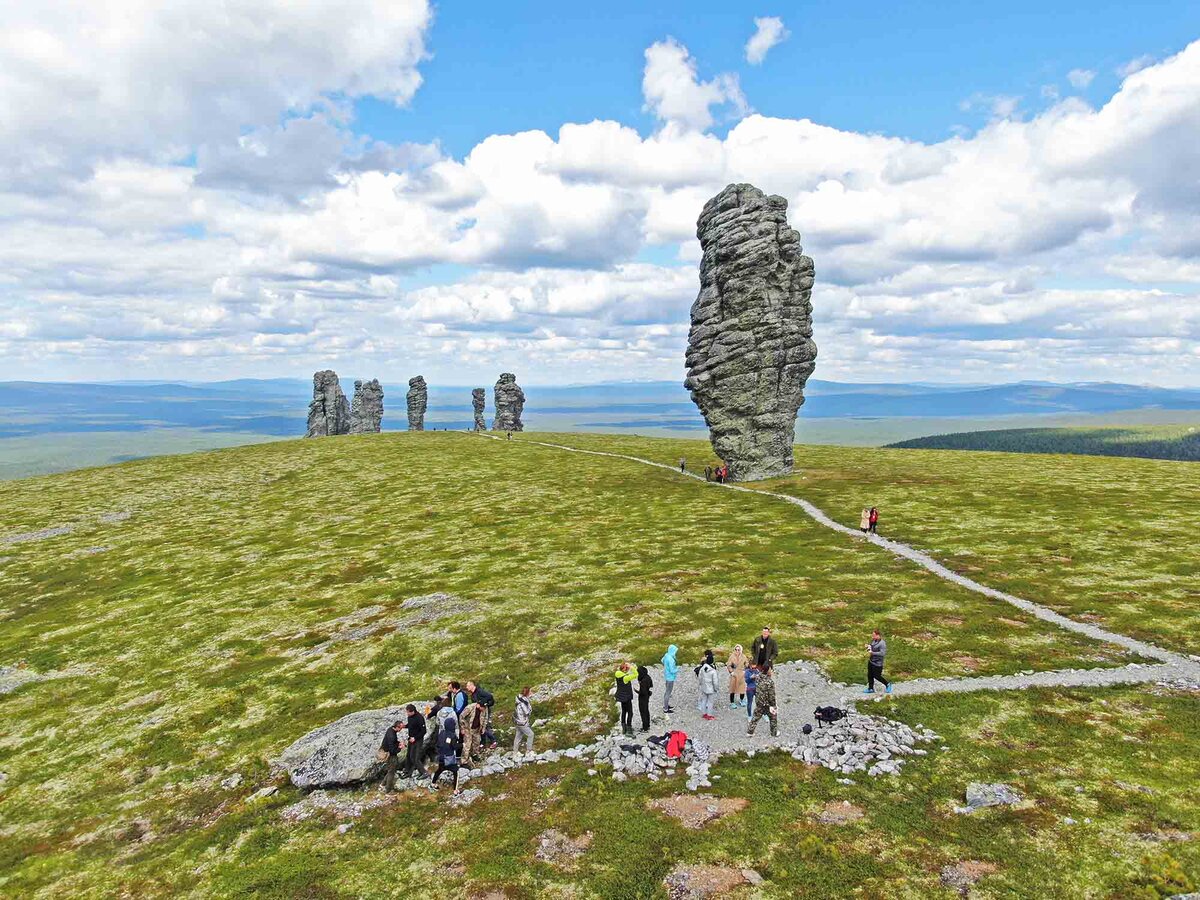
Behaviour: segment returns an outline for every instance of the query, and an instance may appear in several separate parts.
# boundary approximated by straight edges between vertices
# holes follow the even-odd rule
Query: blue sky
[[[818,273],[813,300],[819,378],[924,381],[1101,380],[1200,385],[1200,3],[1035,3],[814,3],[757,7],[731,3],[475,4],[421,0],[188,0],[131,8],[69,0],[44,0],[0,12],[0,355],[12,377],[35,379],[298,377],[329,366],[351,377],[488,383],[501,370],[538,383],[680,378],[699,257],[694,222],[704,202],[728,183],[747,181],[784,198]]]

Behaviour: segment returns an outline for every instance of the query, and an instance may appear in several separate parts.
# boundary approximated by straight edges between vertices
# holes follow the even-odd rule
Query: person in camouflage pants
[[[773,667],[768,663],[757,679],[757,686],[755,696],[754,714],[749,723],[747,734],[753,735],[758,722],[765,715],[769,718],[771,736],[778,736],[778,726],[776,702],[776,688],[773,676]]]

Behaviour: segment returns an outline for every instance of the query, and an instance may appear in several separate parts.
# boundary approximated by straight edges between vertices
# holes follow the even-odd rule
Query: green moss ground
[[[778,758],[721,763],[717,792],[749,797],[750,807],[719,828],[693,833],[642,809],[645,800],[680,787],[589,779],[578,766],[538,767],[486,785],[489,798],[462,812],[424,796],[371,812],[345,836],[323,819],[285,826],[277,810],[299,797],[289,786],[259,805],[244,798],[270,780],[266,761],[298,736],[347,712],[431,694],[448,678],[476,676],[495,689],[506,712],[518,684],[554,681],[572,661],[608,652],[651,662],[673,641],[687,658],[749,640],[765,620],[776,628],[785,656],[819,659],[837,679],[858,679],[864,630],[878,623],[891,635],[893,676],[964,675],[967,655],[978,674],[1124,663],[1120,649],[1093,645],[826,530],[776,500],[714,490],[647,467],[447,432],[268,444],[0,484],[4,535],[73,523],[71,534],[0,547],[0,665],[23,660],[39,672],[77,667],[84,674],[26,686],[0,699],[0,836],[0,895],[405,896],[421,884],[429,896],[455,897],[490,886],[517,896],[652,896],[676,861],[731,861],[752,865],[768,877],[768,896],[931,896],[942,864],[960,859],[995,860],[1002,870],[980,883],[979,896],[1120,896],[1146,877],[1132,829],[1200,829],[1196,814],[1196,700],[1131,690],[890,701],[891,715],[934,727],[952,748],[915,763],[899,779],[843,788],[830,776]],[[406,598],[444,590],[478,605],[472,612],[418,629],[336,644],[320,658],[301,655],[333,633],[332,620],[375,604],[392,617]],[[607,714],[606,681],[601,676],[537,711],[552,718],[540,746],[566,745],[598,731]],[[947,812],[967,782],[995,775],[1029,790],[1038,807],[965,819]],[[593,830],[595,842],[574,874],[530,862],[534,838],[551,824],[573,834]],[[575,440],[669,460],[695,443],[573,436]],[[827,799],[846,797],[869,809],[863,822],[838,828],[816,825],[809,813]],[[1196,878],[1194,843],[1162,846]],[[244,786],[227,792],[216,782],[236,770]],[[1153,795],[1114,787],[1115,780],[1148,786]],[[1059,812],[1093,824],[1063,827]],[[546,775],[564,776],[554,788],[537,786]],[[131,518],[107,524],[99,517],[116,511]],[[1145,871],[1166,871],[1161,853]],[[1119,468],[1132,460],[1086,460]]]

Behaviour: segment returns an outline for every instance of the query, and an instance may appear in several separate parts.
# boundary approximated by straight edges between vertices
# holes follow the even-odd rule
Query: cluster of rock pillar
[[[383,390],[377,378],[367,382],[356,381],[353,403],[348,402],[340,386],[337,374],[332,369],[315,372],[313,379],[313,398],[309,406],[306,437],[317,437],[380,432],[383,413]],[[523,431],[522,416],[525,396],[512,373],[502,373],[494,388],[495,414],[492,430]],[[409,379],[409,389],[406,396],[408,425],[409,431],[423,431],[428,404],[428,387],[422,375]],[[486,388],[474,388],[472,392],[473,421],[476,432],[486,430],[485,410]]]
[[[786,223],[787,200],[768,194],[749,184],[731,184],[706,203],[696,225],[702,251],[699,294],[691,309],[691,324],[686,355],[687,375],[685,385],[706,420],[715,453],[727,464],[733,480],[754,480],[788,474],[793,470],[794,428],[805,384],[814,369],[817,350],[813,340],[811,294],[814,278],[813,260],[802,253],[800,235]]]

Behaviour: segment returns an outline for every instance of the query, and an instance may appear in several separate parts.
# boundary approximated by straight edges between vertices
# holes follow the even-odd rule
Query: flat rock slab
[[[748,805],[748,801],[742,798],[719,798],[705,794],[688,794],[656,799],[649,802],[648,807],[664,812],[679,821],[685,828],[698,829],[727,815],[741,811]]]
[[[695,865],[679,864],[663,880],[670,900],[706,900],[728,896],[747,886],[761,884],[763,878],[754,870],[701,864]]]
[[[966,793],[967,806],[965,811],[974,811],[982,808],[1005,805],[1015,805],[1022,802],[1022,796],[1008,785],[1000,783],[972,783],[967,786]]]
[[[273,763],[276,767],[286,769],[293,784],[300,789],[324,788],[354,785],[380,778],[385,766],[375,758],[385,730],[395,722],[407,719],[406,703],[397,706],[351,713],[300,738],[287,748]]]
[[[539,836],[534,858],[562,868],[573,868],[592,843],[594,837],[590,831],[573,838],[557,829],[550,829]]]
[[[853,823],[861,820],[865,814],[861,808],[847,801],[831,801],[825,805],[817,816],[817,822],[828,825],[840,825]]]

